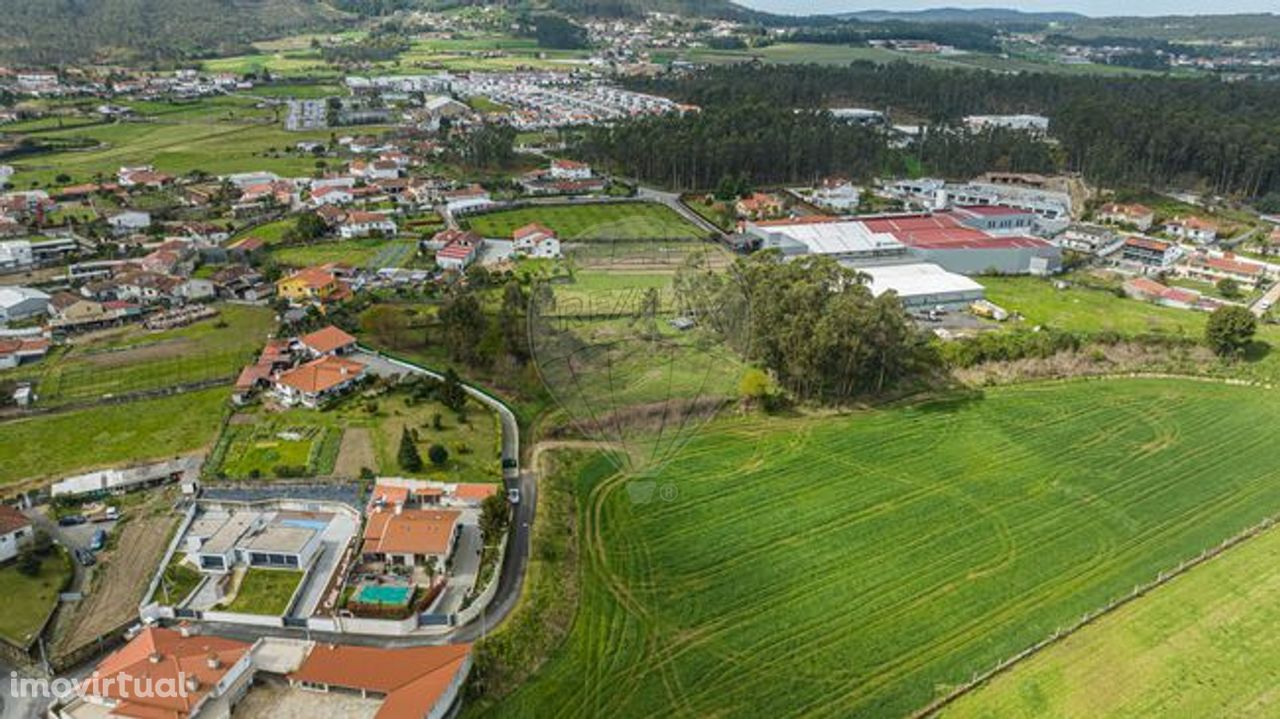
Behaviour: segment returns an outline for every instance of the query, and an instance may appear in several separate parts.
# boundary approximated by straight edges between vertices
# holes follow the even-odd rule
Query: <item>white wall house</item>
[[[375,232],[380,232],[385,235],[393,235],[398,231],[395,223],[385,215],[379,213],[359,212],[351,212],[344,223],[339,227],[339,233],[342,238],[349,239],[368,236]]]
[[[16,557],[22,548],[31,540],[33,533],[30,521],[15,508],[8,505],[0,505],[0,562],[6,562]]]

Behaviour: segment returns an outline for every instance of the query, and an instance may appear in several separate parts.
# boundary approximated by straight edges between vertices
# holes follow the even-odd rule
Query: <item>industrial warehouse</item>
[[[870,289],[877,295],[893,290],[908,308],[960,307],[982,298],[982,286],[967,276],[982,274],[1020,274],[1049,275],[1062,269],[1061,249],[1049,241],[1026,234],[1036,225],[1032,213],[1003,207],[981,206],[956,208],[939,212],[851,218],[820,216],[746,223],[745,231],[759,239],[762,248],[776,249],[789,258],[810,255],[828,256],[871,277]]]

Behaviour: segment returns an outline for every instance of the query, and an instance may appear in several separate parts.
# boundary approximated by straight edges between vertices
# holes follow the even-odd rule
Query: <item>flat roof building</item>
[[[869,288],[875,297],[890,291],[895,292],[906,309],[931,309],[936,307],[955,308],[964,307],[977,300],[984,299],[986,291],[982,285],[968,277],[950,272],[933,263],[909,263],[901,264],[859,267],[858,271],[870,276]]]

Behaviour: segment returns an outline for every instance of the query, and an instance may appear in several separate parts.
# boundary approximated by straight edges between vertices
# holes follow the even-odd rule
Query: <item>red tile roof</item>
[[[0,535],[12,533],[17,530],[30,526],[30,521],[17,509],[9,505],[0,504]]]
[[[387,696],[374,719],[419,719],[445,707],[437,706],[466,664],[471,647],[468,643],[395,649],[317,644],[299,668],[288,676],[290,680],[380,693]]]
[[[302,336],[300,340],[305,346],[320,354],[328,354],[336,350],[353,345],[357,342],[356,338],[337,327],[330,325],[321,329]]]
[[[369,514],[364,533],[364,553],[421,554],[443,554],[447,551],[461,512],[455,510],[437,509],[405,509],[399,512],[385,510]]]
[[[325,355],[282,374],[277,379],[278,383],[308,394],[327,391],[355,379],[364,372],[365,367],[362,363],[337,357]]]

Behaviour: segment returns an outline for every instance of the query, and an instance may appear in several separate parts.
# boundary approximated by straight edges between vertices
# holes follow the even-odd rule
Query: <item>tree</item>
[[[449,456],[448,450],[441,444],[435,443],[428,448],[428,457],[432,464],[438,467],[445,465],[448,460]]]
[[[467,396],[465,389],[462,385],[456,371],[451,367],[446,369],[443,383],[439,389],[439,400],[448,408],[460,414],[462,413],[465,407]]]
[[[402,430],[398,455],[398,461],[401,468],[407,472],[417,472],[421,470],[423,465],[422,460],[415,443],[407,427]]]
[[[1236,305],[1228,305],[1217,308],[1211,315],[1205,328],[1205,341],[1218,356],[1238,355],[1248,346],[1257,329],[1257,319],[1249,309]]]
[[[505,352],[520,364],[524,364],[529,358],[530,354],[526,315],[528,300],[523,287],[517,279],[511,279],[504,287],[502,306],[499,311],[497,321]]]
[[[754,403],[762,400],[772,392],[772,383],[767,373],[760,369],[752,367],[747,369],[743,374],[739,383],[739,394],[743,399]]]
[[[444,342],[452,359],[469,364],[481,364],[488,359],[481,356],[480,346],[488,328],[488,320],[484,313],[479,301],[474,295],[465,292],[451,296],[439,311],[438,316],[441,325]]]
[[[41,558],[32,546],[26,546],[20,552],[17,567],[22,574],[29,577],[35,577],[40,574],[42,566]]]
[[[505,530],[509,523],[510,517],[510,509],[505,497],[501,492],[495,492],[484,499],[481,508],[482,512],[479,523],[483,538],[487,542],[494,540]]]
[[[1234,299],[1241,296],[1241,291],[1239,283],[1235,280],[1231,278],[1222,278],[1216,284],[1216,288],[1221,296],[1228,299]]]

